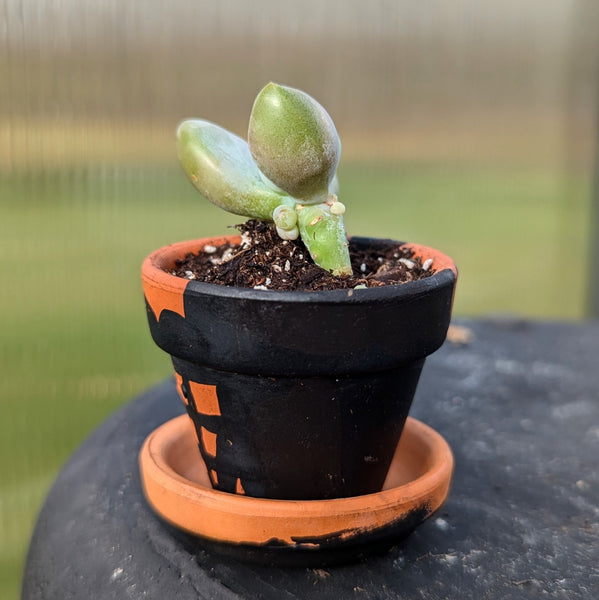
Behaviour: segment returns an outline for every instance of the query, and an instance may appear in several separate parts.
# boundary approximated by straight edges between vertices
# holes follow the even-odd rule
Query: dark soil
[[[407,248],[393,243],[358,249],[350,242],[349,248],[354,276],[342,278],[335,277],[314,263],[300,240],[286,242],[278,236],[272,224],[251,220],[237,227],[241,232],[243,240],[240,245],[225,244],[217,247],[205,247],[203,252],[197,255],[190,254],[178,262],[172,274],[185,278],[226,286],[280,290],[313,291],[354,288],[358,286],[374,287],[404,283],[428,277],[434,273],[434,268],[424,269],[420,260]]]

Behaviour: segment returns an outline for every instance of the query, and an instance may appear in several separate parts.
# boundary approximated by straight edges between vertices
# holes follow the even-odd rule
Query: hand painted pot
[[[195,427],[199,448],[214,489],[262,498],[306,500],[351,497],[380,491],[388,471],[412,401],[425,358],[443,344],[449,323],[457,272],[451,259],[432,248],[409,244],[418,257],[433,259],[433,276],[408,284],[347,291],[291,292],[224,287],[176,277],[169,273],[177,259],[211,245],[240,240],[236,236],[182,242],[156,250],[143,262],[142,279],[151,334],[157,345],[171,355],[180,394]],[[352,238],[354,244],[371,244],[377,240]]]

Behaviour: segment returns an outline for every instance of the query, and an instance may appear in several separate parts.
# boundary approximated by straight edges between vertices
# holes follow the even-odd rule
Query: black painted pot
[[[224,491],[274,499],[321,499],[345,497],[377,492],[381,489],[405,423],[425,358],[443,343],[448,328],[457,273],[452,260],[433,249],[410,244],[415,253],[424,260],[432,257],[435,273],[429,278],[401,285],[347,291],[287,292],[233,288],[178,278],[167,272],[179,257],[225,241],[221,237],[181,243],[159,249],[143,261],[142,276],[150,329],[156,344],[171,355],[180,392],[196,430],[200,450],[214,488]],[[366,243],[359,238],[353,238],[353,243]]]

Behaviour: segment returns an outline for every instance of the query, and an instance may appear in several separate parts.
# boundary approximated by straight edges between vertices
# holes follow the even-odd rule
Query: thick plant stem
[[[352,272],[347,239],[342,214],[332,214],[330,205],[326,203],[314,205],[298,205],[296,209],[298,213],[298,225],[301,238],[307,248],[315,263],[336,276],[350,276]]]

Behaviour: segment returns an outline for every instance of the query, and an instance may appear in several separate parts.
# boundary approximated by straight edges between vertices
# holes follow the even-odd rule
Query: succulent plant
[[[184,120],[177,129],[177,151],[184,171],[201,194],[213,203],[231,213],[274,222],[280,238],[292,240],[300,237],[315,263],[337,276],[352,275],[346,234],[343,219],[345,208],[338,200],[336,171],[340,156],[341,144],[332,119],[318,102],[303,91],[269,82],[257,95],[250,115],[248,142],[209,121],[197,119]]]

